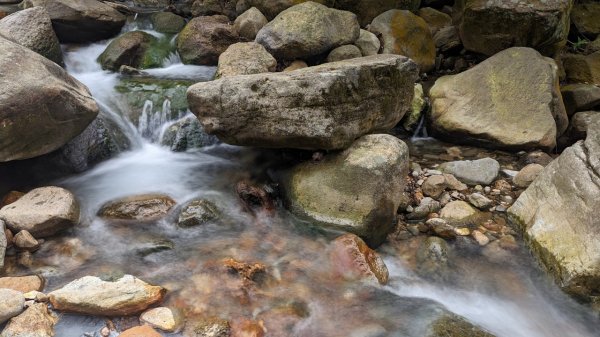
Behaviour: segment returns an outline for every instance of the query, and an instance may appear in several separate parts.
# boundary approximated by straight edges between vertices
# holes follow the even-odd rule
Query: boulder
[[[570,84],[568,85],[561,86],[561,92],[566,110],[568,116],[573,116],[576,112],[589,110],[595,107],[600,107],[600,87],[596,85],[584,84]]]
[[[428,72],[434,68],[436,53],[434,41],[429,27],[425,21],[411,12],[404,10],[397,10],[393,9],[383,13],[375,18],[369,27],[370,31],[381,37],[383,48],[382,53],[403,55],[412,59],[420,66],[421,72]]]
[[[99,57],[98,60],[104,70],[118,71],[124,65],[133,67],[139,69],[155,68],[161,66],[162,60],[156,60],[149,52],[152,45],[156,43],[157,38],[143,31],[132,31],[124,34],[113,40]]]
[[[162,335],[156,331],[156,330],[149,326],[138,326],[131,328],[124,331],[117,336],[119,337],[162,337]]]
[[[456,0],[454,10],[454,20],[458,28],[465,49],[490,56],[510,47],[519,46],[533,48],[548,56],[552,55],[566,44],[570,24],[569,15],[574,0],[528,1],[498,0],[491,1],[485,0]]]
[[[25,293],[33,291],[42,291],[45,285],[45,281],[43,277],[36,275],[30,275],[32,276],[10,277],[0,277],[0,288],[10,289]]]
[[[265,49],[262,45],[254,42],[245,42],[243,43],[237,43],[230,46],[220,55],[216,74],[216,78],[226,77],[240,75],[258,74],[276,71],[277,61]]]
[[[11,319],[0,335],[3,337],[54,337],[54,325],[58,322],[58,318],[55,314],[48,310],[47,304],[43,303],[33,303],[20,315]]]
[[[600,14],[600,3],[593,1],[578,1],[573,7],[570,18],[578,33],[579,33],[592,39],[600,35]]]
[[[276,16],[285,10],[293,6],[304,2],[311,1],[311,0],[239,0],[237,6],[237,12],[241,13],[252,7],[255,7],[263,13],[269,21],[273,20]],[[312,0],[314,2],[328,6],[332,7],[335,1],[336,0]]]
[[[182,328],[184,324],[183,317],[182,313],[178,310],[165,307],[157,307],[144,312],[140,317],[140,321],[143,323],[167,332],[178,332]]]
[[[22,313],[24,309],[25,303],[25,298],[21,292],[15,290],[9,289],[4,289],[0,288],[0,325],[4,324],[8,320]]]
[[[349,11],[355,13],[358,17],[361,26],[367,26],[375,17],[384,12],[393,9],[397,9],[415,11],[419,9],[422,0],[336,0],[334,6],[337,8]]]
[[[445,27],[452,26],[452,18],[447,14],[430,7],[423,7],[417,12],[418,16],[425,20],[430,28],[432,35],[434,35],[440,30]]]
[[[570,124],[566,134],[571,141],[575,141],[585,139],[587,136],[587,131],[589,127],[592,122],[600,113],[599,111],[582,111],[574,114],[571,120],[571,124]]]
[[[388,282],[389,275],[388,270],[382,258],[373,250],[360,238],[353,234],[344,234],[333,241],[331,245],[329,254],[331,266],[335,274],[347,280],[362,280],[364,279],[377,282],[384,285]]]
[[[363,56],[361,50],[357,46],[353,45],[346,45],[344,46],[338,47],[331,51],[327,57],[327,62],[334,62],[351,59],[355,58],[359,58]]]
[[[150,221],[159,219],[167,215],[176,203],[173,199],[168,196],[159,194],[148,194],[136,196],[126,197],[117,200],[111,201],[103,205],[98,212],[99,217],[115,220],[135,220]]]
[[[365,134],[389,130],[398,123],[410,106],[414,90],[413,85],[417,77],[417,66],[407,58],[389,55],[376,55],[367,57],[326,64],[288,72],[227,77],[211,82],[198,83],[188,88],[188,101],[192,112],[197,115],[206,131],[217,136],[226,143],[237,145],[283,148],[322,149],[342,149],[348,147],[357,138]]]
[[[520,170],[517,174],[513,179],[513,183],[518,187],[525,188],[529,186],[537,177],[544,170],[544,166],[537,164],[529,164]]]
[[[362,137],[356,141],[345,151],[328,155],[318,163],[309,162],[297,165],[283,175],[282,181],[289,210],[299,217],[316,224],[353,233],[361,237],[371,246],[377,246],[385,240],[387,234],[393,229],[395,216],[399,206],[405,183],[404,179],[408,173],[408,148],[401,140],[389,135],[376,134]]]
[[[339,46],[353,43],[359,38],[360,28],[355,13],[333,9],[311,1],[294,6],[282,12],[274,19],[263,27],[256,36],[256,42],[261,44],[278,59],[293,60],[298,58],[303,59],[323,54]]]
[[[130,275],[126,275],[115,282],[104,281],[97,277],[87,276],[76,280],[48,294],[51,303],[55,310],[88,315],[107,316],[126,316],[139,314],[149,307],[162,301],[166,291],[163,287],[150,285],[145,282]]]
[[[118,34],[125,23],[126,17],[122,14],[112,7],[102,2],[94,0],[80,0],[76,1],[68,0],[25,0],[23,3],[25,8],[34,7],[44,7],[47,11],[50,17],[55,31],[61,43],[84,43],[108,39]]]
[[[229,24],[229,20],[226,16],[219,15],[215,16],[210,16],[198,17],[191,20],[178,35],[177,42],[177,50],[184,64],[207,65],[217,65],[219,56],[231,45],[239,41],[239,37],[233,26]]]
[[[583,300],[597,301],[600,290],[600,219],[596,214],[600,206],[600,146],[600,119],[596,118],[588,130],[587,138],[566,149],[558,158],[554,160],[520,196],[508,210],[508,214],[515,223],[521,227],[530,248],[565,291]]]
[[[259,31],[268,23],[267,19],[256,7],[252,7],[243,13],[235,19],[234,24],[234,29],[236,30],[240,37],[250,40],[254,40]]]
[[[0,20],[0,35],[29,49],[45,57],[59,65],[64,66],[63,56],[58,38],[52,27],[50,17],[43,7],[37,7],[16,12]]]
[[[198,199],[192,201],[185,206],[182,210],[179,216],[178,221],[178,226],[183,227],[191,227],[200,225],[204,224],[208,222],[214,221],[219,219],[221,215],[219,210],[215,204],[210,201],[203,199]]]
[[[65,229],[78,224],[80,214],[79,205],[74,195],[66,189],[49,186],[34,189],[15,202],[0,209],[0,219],[4,221],[7,227],[15,233],[26,229],[32,235],[37,238],[51,236]]]
[[[169,34],[176,34],[180,32],[185,26],[186,22],[184,18],[180,16],[170,12],[161,12],[155,13],[151,16],[151,21],[155,30],[162,33]]]
[[[360,32],[359,37],[354,43],[360,50],[363,56],[369,56],[378,54],[381,47],[381,43],[375,34],[361,28]]]
[[[85,86],[71,76],[55,63],[26,48],[0,37],[0,67],[3,71],[0,80],[2,91],[0,98],[0,117],[3,127],[0,131],[0,162],[31,158],[54,151],[82,132],[94,119],[99,112],[97,104]]]
[[[497,178],[500,168],[499,162],[491,158],[484,158],[482,159],[470,161],[471,160],[448,162],[441,164],[438,169],[444,172],[452,175],[462,182],[470,186],[483,185],[489,185]]]
[[[566,74],[567,80],[576,83],[584,83],[596,85],[600,85],[600,52],[596,52],[589,55],[573,54],[567,54],[562,57],[563,64]]]
[[[533,49],[516,47],[501,52],[465,72],[456,75],[440,77],[430,91],[432,107],[428,115],[433,135],[451,142],[469,143],[487,147],[514,150],[525,150],[539,148],[549,150],[555,148],[557,136],[562,135],[568,124],[568,120],[559,90],[557,66],[553,60],[542,56]]]
[[[191,14],[196,17],[197,16],[224,15],[233,20],[236,16],[236,0],[195,0],[192,5]]]
[[[461,40],[457,30],[455,26],[449,26],[439,29],[441,30],[437,31],[433,38],[434,39],[435,47],[442,53],[443,53],[455,50],[462,46]]]

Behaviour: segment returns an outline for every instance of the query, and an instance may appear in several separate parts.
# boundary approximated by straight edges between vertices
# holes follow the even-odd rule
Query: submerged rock
[[[196,114],[208,133],[214,134],[227,143],[237,145],[285,148],[318,149],[339,149],[348,147],[357,138],[367,133],[386,131],[395,126],[409,108],[413,95],[413,85],[417,75],[417,66],[407,58],[393,55],[376,55],[281,73],[248,75],[223,78],[213,82],[197,83],[188,89],[188,99],[191,111]]]
[[[72,193],[60,187],[43,187],[32,190],[15,202],[0,209],[0,218],[5,222],[6,226],[15,232],[26,230],[35,237],[39,238],[54,235],[60,231],[78,224],[80,215],[79,204]]]
[[[383,260],[374,250],[370,249],[364,241],[354,234],[346,234],[339,237],[333,241],[330,253],[330,262],[336,274],[348,280],[358,280],[365,279],[375,281],[381,284],[386,284],[389,276],[387,268]]]
[[[557,136],[561,136],[569,124],[559,90],[558,81],[558,68],[553,60],[542,56],[531,48],[511,48],[497,54],[465,72],[456,75],[440,77],[430,91],[432,106],[429,118],[434,135],[452,142],[469,143],[487,147],[516,150],[539,148],[549,150],[555,148]]]
[[[186,324],[184,335],[186,337],[231,337],[231,328],[230,323],[226,320],[218,318],[208,318]]]
[[[149,326],[143,325],[145,326],[138,326],[128,329],[117,336],[120,337],[162,337],[162,335],[156,331],[156,330]]]
[[[48,14],[44,8],[39,7],[22,10],[12,14],[0,20],[0,35],[36,52],[37,53],[62,66],[64,65],[62,51],[57,37],[52,27],[52,23]]]
[[[169,126],[165,131],[161,140],[161,144],[169,146],[172,151],[179,152],[183,152],[189,150],[201,148],[207,146],[215,145],[219,143],[219,141],[217,137],[207,134],[196,117],[192,115],[190,115]]]
[[[215,16],[209,16],[197,17],[191,20],[179,34],[177,40],[177,50],[184,64],[207,65],[217,65],[219,56],[231,45],[239,41],[239,37],[232,25],[230,25],[228,17],[217,15]]]
[[[87,276],[72,282],[59,289],[48,294],[50,302],[56,310],[60,311],[91,315],[110,316],[124,316],[137,314],[145,310],[149,307],[162,301],[166,291],[163,287],[150,285],[141,280],[130,275],[126,275],[114,282],[104,281],[97,277]]]
[[[47,304],[43,303],[36,303],[30,305],[22,314],[11,319],[0,335],[3,337],[54,337],[54,325],[58,322],[58,318],[55,314],[48,310]]]
[[[25,305],[25,298],[21,292],[15,290],[9,289],[4,289],[0,288],[0,325],[4,324],[8,320],[22,313],[24,309]]]
[[[197,199],[199,200],[194,200],[187,204],[182,210],[179,216],[178,222],[178,226],[183,227],[191,227],[200,225],[204,224],[208,222],[214,221],[220,218],[220,213],[218,209],[215,204],[207,200],[203,199]]]
[[[126,17],[115,9],[108,5],[102,2],[94,0],[80,0],[76,1],[68,0],[25,0],[23,4],[25,8],[34,7],[44,7],[50,16],[55,31],[59,39],[63,43],[82,43],[102,40],[110,38],[118,34],[125,23]]]
[[[277,58],[289,60],[300,59],[320,55],[340,46],[353,43],[359,38],[360,28],[356,15],[350,12],[333,9],[314,2],[309,1],[294,6],[282,12],[274,19],[263,27],[256,36],[256,42],[262,45]]]
[[[600,289],[600,234],[600,219],[597,215],[597,211],[600,207],[600,127],[600,121],[597,117],[588,131],[587,140],[579,142],[567,149],[545,169],[508,210],[509,215],[522,228],[530,248],[546,268],[555,278],[560,287],[570,294],[587,301],[597,300]]]
[[[166,195],[154,194],[147,194],[145,195],[133,196],[111,201],[103,205],[98,212],[99,216],[104,218],[118,220],[137,220],[150,221],[159,219],[166,216],[176,203],[173,199]]]
[[[430,326],[430,333],[425,337],[496,337],[482,328],[471,323],[462,317],[450,313],[435,320]]]
[[[230,46],[219,56],[218,66],[216,78],[227,77],[231,76],[255,74],[271,72],[275,71],[278,62],[260,44],[253,42],[247,42],[245,43],[237,43]]]
[[[503,50],[514,46],[532,47],[546,55],[551,55],[565,45],[569,31],[570,24],[569,15],[574,0],[523,1],[501,0],[457,0],[454,9],[454,17],[458,27],[462,41],[466,49],[490,56]]]
[[[465,184],[473,186],[480,185],[490,185],[495,180],[499,173],[500,167],[499,163],[495,160],[491,158],[482,158],[484,159],[448,162],[444,163],[439,166],[439,170],[452,175]]]
[[[427,279],[441,281],[447,279],[450,271],[449,266],[450,261],[449,254],[449,247],[445,240],[441,238],[432,236],[420,243],[416,253],[416,271],[418,275]]]
[[[168,332],[176,332],[182,329],[184,323],[182,313],[175,309],[164,307],[159,307],[157,308],[151,309],[143,313],[140,317],[140,321],[153,327]]]
[[[31,158],[54,151],[82,132],[93,120],[99,112],[97,105],[86,87],[53,62],[26,48],[0,37],[0,69],[3,69],[3,74],[0,78],[0,86],[2,90],[0,97],[0,118],[3,122],[2,135],[0,139],[0,162]]]
[[[389,135],[376,134],[365,136],[357,140],[345,151],[329,155],[319,162],[309,162],[298,165],[284,175],[283,184],[290,211],[300,217],[314,223],[353,233],[361,237],[371,245],[376,246],[382,243],[393,228],[396,215],[404,188],[405,177],[408,173],[408,148],[401,140]]]

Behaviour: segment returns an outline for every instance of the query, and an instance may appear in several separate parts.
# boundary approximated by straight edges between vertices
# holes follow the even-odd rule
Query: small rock
[[[4,277],[0,278],[0,288],[10,289],[25,293],[33,291],[42,291],[45,285],[45,281],[43,277],[36,275],[31,276],[13,277]]]
[[[194,200],[189,203],[184,207],[179,216],[178,222],[178,226],[183,227],[191,227],[201,225],[211,221],[215,221],[220,217],[220,213],[218,209],[214,203],[204,199],[197,199],[199,200]]]
[[[525,188],[529,186],[545,168],[541,165],[537,164],[529,164],[522,169],[513,179],[513,183],[518,187]]]
[[[147,221],[156,220],[165,216],[176,203],[175,201],[168,196],[155,194],[127,197],[106,203],[101,208],[98,212],[99,217],[117,220],[140,220]]]
[[[31,305],[21,314],[11,319],[0,335],[3,337],[50,337],[54,336],[54,326],[58,320],[55,314],[49,311],[46,303],[36,303]]]
[[[418,248],[416,255],[416,263],[417,261],[416,271],[420,276],[431,279],[443,280],[448,276],[449,254],[449,248],[447,243],[443,239],[436,237],[428,237]]]
[[[411,220],[422,219],[426,218],[430,214],[438,211],[442,208],[439,202],[429,197],[424,197],[421,201],[419,205],[410,212],[406,217]],[[406,211],[409,211],[408,207]]]
[[[335,62],[350,59],[362,57],[362,53],[358,47],[354,45],[346,45],[335,48],[331,51],[327,57],[327,62]]]
[[[246,319],[242,319],[234,322],[231,327],[232,332],[231,337],[264,337],[266,331],[262,321],[258,321]]]
[[[471,204],[477,208],[482,209],[486,209],[490,207],[492,205],[493,201],[483,195],[479,193],[473,193],[468,196],[468,200]]]
[[[446,180],[444,176],[440,175],[434,175],[436,176],[431,176],[426,179],[421,187],[424,195],[434,198],[438,198],[445,190],[446,186]]]
[[[470,229],[465,227],[461,227],[463,228],[455,228],[455,233],[460,236],[469,236],[471,233]]]
[[[359,279],[369,279],[378,281],[381,284],[386,284],[389,276],[388,270],[382,259],[374,250],[370,249],[364,241],[354,234],[344,234],[333,241],[330,252],[330,260],[336,274],[346,279],[354,280]]]
[[[440,217],[448,222],[451,226],[458,226],[471,224],[475,222],[478,218],[480,214],[477,210],[467,203],[463,201],[452,201],[443,208],[440,213]]]
[[[435,218],[433,219],[429,219],[426,224],[430,225],[434,233],[438,236],[445,239],[452,239],[456,238],[455,228],[447,223],[444,219]]]
[[[0,325],[23,312],[25,303],[25,299],[21,292],[9,289],[0,289]]]
[[[138,326],[129,329],[125,331],[118,335],[118,337],[161,337],[163,336],[151,327],[149,326]]]
[[[214,318],[209,318],[198,321],[191,324],[186,324],[184,336],[189,337],[231,337],[231,327],[228,321],[218,318],[212,317]]]
[[[360,50],[363,56],[369,56],[378,54],[381,47],[381,43],[375,34],[361,28],[359,38],[354,43]]]
[[[287,72],[296,70],[306,68],[308,67],[308,64],[305,62],[301,60],[295,60],[288,66],[282,71]]]
[[[499,162],[491,158],[482,159],[471,161],[462,161],[448,162],[440,165],[439,169],[446,173],[452,174],[460,181],[468,185],[474,186],[479,184],[484,185],[490,185],[498,175],[500,168]]]
[[[13,242],[16,247],[20,249],[32,252],[37,250],[40,248],[40,244],[27,230],[23,230],[14,235]]]
[[[168,332],[176,332],[180,330],[183,326],[184,322],[182,314],[177,310],[165,307],[159,307],[157,308],[151,309],[143,313],[140,317],[140,321],[149,325],[155,328]]]
[[[519,163],[524,166],[531,164],[539,164],[545,167],[553,161],[552,157],[546,153],[542,151],[535,151],[527,153],[526,153],[519,158]]]
[[[488,244],[490,241],[488,237],[484,234],[478,230],[474,230],[471,234],[472,236],[477,242],[480,246],[484,246]]]

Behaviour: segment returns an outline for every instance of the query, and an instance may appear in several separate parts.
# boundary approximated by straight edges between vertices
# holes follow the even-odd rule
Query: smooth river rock
[[[176,203],[173,199],[168,196],[159,194],[148,194],[136,196],[126,197],[109,202],[103,205],[98,212],[99,217],[116,220],[142,220],[147,221],[156,220],[165,216],[173,207]]]
[[[407,58],[394,55],[375,55],[366,57],[326,64],[288,72],[227,77],[211,82],[198,83],[190,87],[187,95],[191,111],[196,114],[206,131],[229,144],[278,148],[323,149],[342,149],[350,146],[355,139],[367,133],[384,132],[395,126],[409,109],[414,92],[413,85],[419,73],[416,64]]]
[[[328,155],[320,162],[310,162],[299,164],[283,175],[283,185],[288,207],[292,213],[312,223],[353,233],[361,237],[371,246],[379,246],[393,227],[395,218],[404,188],[405,177],[408,173],[408,148],[404,142],[390,135],[376,134],[362,137],[356,141],[345,151]]]
[[[487,147],[514,150],[542,149],[549,150],[555,148],[557,136],[561,136],[569,124],[559,89],[558,69],[554,60],[542,56],[536,51],[530,48],[515,47],[502,51],[465,72],[456,75],[440,77],[430,91],[432,108],[428,115],[434,136],[453,142],[466,143]]]
[[[272,54],[277,58],[286,60],[303,59],[322,54],[340,46],[353,43],[359,38],[360,28],[356,15],[350,12],[333,9],[317,3],[310,1],[294,6],[282,12],[274,19],[263,27],[257,34],[256,41],[261,44]]]
[[[23,312],[25,303],[25,298],[21,292],[15,290],[9,289],[4,289],[0,288],[0,325],[1,325],[11,318],[16,316]]]
[[[73,194],[67,190],[59,187],[49,186],[51,187],[43,187],[32,190],[15,202],[0,209],[0,219],[4,221],[7,227],[16,233],[22,230],[26,230],[36,238],[44,237],[53,235],[64,229],[69,228],[77,224],[79,221],[80,212],[79,205]]]
[[[262,45],[254,42],[246,42],[244,43],[237,43],[230,46],[219,57],[218,66],[216,74],[216,78],[240,75],[256,74],[276,71],[277,61],[266,51]]]
[[[490,185],[495,180],[499,173],[500,167],[499,162],[491,158],[482,158],[484,159],[448,162],[444,163],[439,166],[439,170],[452,175],[460,181],[468,185],[474,186],[479,185]]]
[[[87,88],[55,63],[36,53],[22,46],[0,37],[0,68],[2,72],[0,79],[0,120],[2,121],[0,131],[0,162],[31,158],[54,151],[82,132],[94,119],[99,112],[98,107]]]
[[[234,28],[238,33],[241,37],[250,40],[254,40],[259,31],[268,23],[267,19],[256,7],[252,7],[237,17],[234,23]]]
[[[44,287],[45,283],[45,279],[41,276],[37,275],[29,275],[31,276],[9,277],[0,277],[0,288],[16,290],[22,293],[25,293],[33,291],[42,291]]]
[[[55,31],[59,39],[63,43],[82,43],[102,40],[110,38],[118,34],[125,23],[126,17],[115,9],[108,5],[102,2],[94,0],[25,0],[23,4],[25,8],[41,6],[45,8],[50,16]]]
[[[39,54],[60,65],[64,65],[62,52],[59,41],[53,29],[50,17],[43,7],[37,7],[23,10],[12,14],[0,20],[0,35],[8,39],[34,51]]]
[[[184,324],[184,318],[182,314],[179,310],[166,307],[157,307],[149,310],[143,313],[140,317],[141,322],[164,331],[171,332],[175,332],[180,331]]]
[[[600,290],[600,221],[598,214],[600,202],[600,118],[596,118],[588,131],[587,140],[579,142],[567,149],[556,159],[550,163],[508,210],[508,214],[522,229],[531,249],[564,290],[580,299],[598,302]]]
[[[57,290],[48,294],[50,302],[56,310],[60,311],[91,315],[110,316],[123,316],[139,314],[151,306],[161,302],[167,290],[159,286],[154,286],[150,285],[145,282],[130,275],[126,275],[116,281],[112,282],[108,281],[104,281],[99,278],[91,276],[87,276],[74,281]]]
[[[57,315],[48,310],[48,307],[46,303],[35,303],[31,305],[20,315],[11,319],[2,332],[0,336],[5,337],[54,337],[54,326],[58,321]]]

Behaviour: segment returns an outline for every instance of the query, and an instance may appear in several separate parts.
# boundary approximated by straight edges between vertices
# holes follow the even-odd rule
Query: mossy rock
[[[116,71],[123,65],[129,66],[140,69],[159,68],[168,57],[174,50],[174,46],[171,43],[170,38],[166,37],[160,39],[141,31],[133,31],[124,34],[112,41],[98,59],[103,69],[107,70]]]
[[[496,337],[489,333],[458,316],[448,314],[434,321],[431,325],[431,330],[427,337]]]
[[[151,17],[151,21],[155,30],[162,33],[169,34],[176,34],[180,32],[184,27],[186,23],[184,18],[180,16],[170,12],[160,12],[152,15]]]

